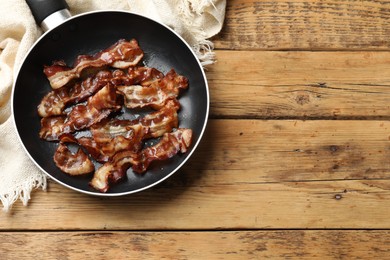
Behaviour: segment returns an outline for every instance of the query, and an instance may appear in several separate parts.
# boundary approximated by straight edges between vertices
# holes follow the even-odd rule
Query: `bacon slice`
[[[122,120],[114,118],[108,121],[107,120],[91,126],[91,132],[95,140],[99,142],[107,141],[110,138],[120,135],[127,137],[127,135],[132,133],[128,131],[134,131],[134,127],[140,127],[144,128],[143,133],[145,134],[144,138],[160,137],[166,132],[171,132],[173,128],[178,127],[178,115],[177,113],[180,108],[180,103],[175,99],[173,100],[168,100],[164,107],[159,110],[146,115],[145,116],[135,120]]]
[[[143,86],[148,86],[160,80],[164,77],[164,74],[158,70],[154,68],[146,67],[129,67],[127,72],[128,74],[128,78],[133,80],[130,82],[125,82],[121,84],[124,85],[128,85],[139,84]],[[116,84],[117,87],[120,84]]]
[[[69,131],[70,130],[65,128],[65,124],[66,116],[57,116],[55,117],[50,117],[42,118],[41,121],[41,128],[39,134],[40,138],[48,141],[52,141],[57,140],[60,135]]]
[[[84,148],[96,161],[104,163],[112,159],[114,155],[123,150],[137,152],[141,150],[142,146],[142,141],[148,130],[148,128],[144,127],[140,124],[133,125],[129,125],[126,120],[112,120],[101,128],[97,128],[91,131],[94,137],[86,137],[76,138],[70,134],[64,134],[60,136],[60,142],[74,143],[78,144]],[[125,124],[122,127],[121,124]]]
[[[116,70],[112,72],[107,70],[99,71],[94,77],[89,77],[81,82],[71,86],[67,86],[57,89],[51,91],[46,94],[41,101],[38,107],[38,114],[42,117],[56,116],[64,114],[64,109],[68,106],[76,103],[85,101],[89,97],[94,94],[108,83],[111,83],[113,86],[139,84],[146,86],[161,79],[164,75],[159,71],[157,69],[145,67],[129,67],[127,74],[121,70]]]
[[[85,101],[89,97],[94,94],[108,83],[108,79],[112,78],[112,73],[109,71],[101,71],[95,75],[97,76],[87,78],[82,83],[78,83],[73,86],[69,87],[65,87],[51,91],[43,97],[38,107],[38,114],[42,117],[46,117],[64,114],[64,110],[66,106],[79,102]]]
[[[132,166],[134,172],[138,173],[142,173],[146,171],[149,166],[153,161],[160,160],[165,160],[171,158],[180,152],[183,153],[187,152],[188,149],[191,144],[192,140],[192,130],[190,129],[179,128],[174,132],[169,133],[165,133],[160,141],[156,145],[146,148],[139,153],[139,158],[136,163]]]
[[[116,183],[123,179],[126,175],[127,169],[132,165],[136,163],[138,154],[131,151],[123,151],[115,155],[112,162],[105,163],[105,164],[95,171],[92,179],[89,184],[98,191],[103,192],[107,192],[109,188],[110,184]]]
[[[74,79],[80,78],[85,69],[99,69],[108,65],[114,68],[124,69],[138,64],[138,62],[142,59],[144,54],[138,43],[135,39],[128,41],[122,39],[107,49],[100,52],[93,56],[84,55],[80,55],[77,59],[73,68],[66,66],[65,62],[61,61],[54,62],[52,66],[45,66],[44,71],[45,75],[47,76],[51,86],[54,89],[58,89],[64,86]]]
[[[149,130],[149,128],[145,127],[141,124],[134,124],[134,121],[113,119],[105,124],[96,125],[91,128],[91,132],[94,139],[97,143],[101,144],[105,144],[112,143],[109,145],[118,146],[117,150],[124,150],[119,148],[123,145],[117,144],[112,141],[116,138],[124,138],[135,141],[131,150],[137,151],[141,149],[141,142],[142,140]],[[130,147],[124,146],[128,149]]]
[[[121,107],[118,103],[118,97],[116,93],[115,89],[112,85],[108,84],[94,95],[88,99],[87,105],[78,105],[74,107],[69,113],[65,124],[73,131],[81,130],[89,127],[94,124],[99,122],[103,119],[107,117],[111,112],[121,109]]]
[[[86,154],[80,149],[74,154],[70,151],[66,145],[62,143],[60,143],[54,155],[54,161],[57,167],[61,169],[63,172],[67,173],[72,176],[81,175],[87,174],[93,172],[95,168],[93,164]]]
[[[63,88],[57,91],[51,91],[45,95],[38,106],[38,112],[39,116],[44,117],[46,117],[58,115],[62,115],[66,105],[69,98],[69,94],[67,90],[68,89]]]
[[[145,135],[147,134],[148,128],[143,127],[141,124],[132,125],[128,125],[127,121],[117,120],[113,120],[102,128],[98,129],[92,129],[93,140],[96,144],[100,153],[96,159],[101,162],[106,162],[114,157],[118,152],[126,150],[126,151],[137,152],[141,150],[142,146],[142,141]]]
[[[93,96],[89,98],[86,105],[78,105],[72,108],[72,109],[67,116],[63,116],[45,117],[41,119],[40,138],[50,141],[60,140],[58,138],[63,134],[70,133],[87,128],[105,118],[112,112],[121,109],[121,106],[118,101],[118,96],[114,87],[110,85],[107,85],[100,90]]]
[[[100,162],[107,162],[109,159],[109,157],[101,152],[100,148],[93,138],[89,137],[83,137],[77,138],[75,137],[71,134],[62,134],[59,138],[61,143],[74,143],[79,145],[85,149],[89,154],[91,157]]]
[[[149,127],[149,130],[145,138],[154,138],[162,136],[164,133],[171,132],[173,128],[177,128],[179,123],[178,120],[178,115],[177,113],[180,108],[180,104],[178,100],[174,99],[167,101],[165,105],[159,110],[151,113],[138,120],[145,127]]]
[[[152,162],[158,160],[165,160],[174,156],[179,152],[184,153],[187,151],[192,141],[192,130],[190,129],[179,128],[174,132],[166,133],[156,145],[146,148],[137,154],[132,151],[125,151],[117,153],[114,157],[112,161],[106,163],[95,172],[90,184],[92,187],[101,192],[107,192],[110,184],[116,183],[124,178],[128,169],[132,166],[134,172],[139,173],[144,173]]]
[[[90,129],[93,137],[96,142],[101,144],[104,143],[113,142],[113,138],[120,136],[127,138],[134,136],[137,136],[136,140],[142,141],[143,139],[160,137],[165,133],[169,132],[178,127],[178,116],[177,112],[180,107],[180,103],[176,100],[169,100],[162,109],[151,113],[137,120],[120,120],[115,118],[108,121],[106,120],[94,125]],[[133,150],[137,152],[137,149]]]
[[[166,105],[160,110],[149,114],[144,117],[137,120],[120,120],[115,118],[110,120],[106,120],[102,122],[93,125],[89,128],[93,137],[86,137],[76,138],[70,134],[65,134],[62,130],[65,126],[64,124],[56,134],[56,138],[59,136],[61,142],[67,142],[76,143],[85,148],[94,159],[100,162],[107,162],[117,153],[124,150],[128,151],[137,152],[141,150],[143,139],[160,137],[165,133],[171,132],[174,128],[178,127],[178,122],[177,111],[180,107],[180,103],[176,100],[169,100]]]
[[[179,89],[186,89],[188,86],[188,80],[186,77],[179,75],[172,69],[161,80],[152,82],[151,86],[133,85],[117,86],[118,91],[124,95],[125,99],[125,106],[129,108],[136,108],[151,107],[155,109],[159,109],[165,104],[168,99],[176,98],[179,94]]]
[[[149,114],[138,120],[125,120],[113,119],[93,125],[90,129],[92,134],[92,138],[81,137],[77,142],[89,152],[93,158],[100,162],[106,162],[114,157],[114,155],[120,151],[127,150],[127,151],[138,152],[142,147],[142,143],[143,139],[160,137],[165,133],[171,132],[173,128],[178,127],[177,109],[181,106],[177,100],[171,100],[160,110]]]

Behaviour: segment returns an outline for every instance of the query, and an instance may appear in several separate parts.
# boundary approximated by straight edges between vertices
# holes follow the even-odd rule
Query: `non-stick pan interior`
[[[38,135],[40,128],[40,118],[37,113],[37,106],[43,97],[51,88],[47,79],[43,73],[43,65],[49,65],[56,60],[64,60],[67,64],[71,65],[79,54],[93,54],[111,45],[120,39],[137,39],[145,53],[144,64],[156,68],[165,73],[172,68],[189,79],[189,89],[182,92],[179,98],[181,109],[179,113],[179,127],[192,128],[194,137],[193,144],[189,152],[177,156],[164,162],[154,163],[144,175],[138,175],[129,170],[127,180],[113,186],[106,195],[116,195],[130,193],[144,189],[155,184],[168,177],[179,168],[191,154],[199,141],[204,129],[207,120],[209,103],[207,83],[202,69],[196,58],[187,45],[174,33],[169,29],[154,21],[141,16],[124,12],[108,11],[110,12],[96,12],[74,17],[43,36],[34,46],[26,58],[18,74],[13,94],[13,108],[16,126],[22,142],[30,156],[43,170],[53,178],[66,186],[93,194],[98,194],[88,184],[91,177],[72,177],[65,174],[56,167],[52,159],[57,144],[41,140]]]

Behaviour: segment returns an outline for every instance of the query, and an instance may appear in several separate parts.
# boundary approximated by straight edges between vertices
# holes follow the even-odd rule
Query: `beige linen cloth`
[[[17,73],[17,71],[29,49],[42,33],[36,24],[27,5],[24,0],[0,0],[0,7],[0,132],[0,198],[4,210],[8,211],[15,201],[19,199],[26,206],[32,190],[37,188],[46,189],[46,175],[39,170],[26,154],[18,139],[11,113],[11,101],[12,85]],[[73,15],[93,10],[110,9],[125,10],[144,15],[166,24],[179,33],[192,47],[203,65],[208,65],[214,62],[213,44],[209,39],[221,30],[225,14],[226,0],[99,0],[67,0]]]

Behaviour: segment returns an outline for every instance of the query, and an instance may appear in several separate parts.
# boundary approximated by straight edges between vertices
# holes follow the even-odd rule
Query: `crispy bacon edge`
[[[177,98],[181,89],[187,89],[189,84],[188,79],[185,77],[176,73],[175,69],[171,69],[162,79],[154,81],[151,85],[147,86],[137,85],[131,85],[117,86],[118,91],[124,96],[125,100],[125,106],[130,109],[139,108],[150,107],[157,110],[164,106],[167,100]]]
[[[44,117],[41,120],[40,138],[49,141],[54,141],[59,140],[59,137],[63,134],[72,133],[76,131],[85,129],[99,122],[109,116],[113,112],[121,109],[121,100],[119,94],[118,96],[115,89],[112,85],[108,84],[100,90],[94,95],[89,98],[86,105],[81,104],[74,106],[70,112],[65,116]]]
[[[112,159],[115,154],[124,150],[130,150],[136,152],[140,151],[142,147],[142,141],[149,138],[155,138],[160,137],[165,133],[171,132],[173,129],[178,127],[178,117],[177,112],[180,107],[180,103],[176,100],[169,100],[165,106],[161,109],[136,120],[123,120],[115,118],[109,120],[107,119],[91,126],[90,129],[92,137],[84,137],[76,138],[70,134],[64,134],[59,137],[61,141],[66,140],[70,142],[76,143],[83,147],[96,161],[103,163],[107,162]]]
[[[76,176],[89,174],[95,170],[94,164],[92,162],[84,152],[79,147],[76,153],[72,153],[67,146],[67,145],[63,143],[59,143],[59,144],[53,157],[56,166],[62,171],[72,176]]]
[[[65,86],[61,88],[52,90],[45,95],[38,106],[38,112],[39,116],[44,117],[63,115],[66,107],[76,103],[84,101],[98,91],[108,83],[110,83],[114,86],[123,85],[140,84],[143,86],[147,86],[159,80],[164,77],[163,73],[154,68],[144,67],[141,66],[137,67],[129,67],[126,73],[121,70],[116,70],[112,72],[108,70],[104,70],[100,71],[95,75],[87,78],[80,83],[76,83],[70,86]]]
[[[78,56],[78,57],[73,68],[66,66],[65,61],[57,61],[53,63],[53,65],[44,67],[44,73],[47,77],[53,89],[58,89],[66,85],[74,79],[80,78],[85,69],[92,69],[101,68],[108,65],[115,68],[125,69],[126,68],[137,65],[142,59],[144,55],[143,51],[139,46],[137,40],[133,39],[128,41],[121,39],[107,49],[100,52],[93,56],[83,55]]]
[[[182,153],[186,153],[192,142],[192,129],[179,128],[175,132],[165,133],[158,143],[156,145],[143,149],[140,153],[135,153],[132,151],[123,151],[116,154],[112,161],[106,163],[95,171],[93,178],[90,182],[90,186],[99,191],[104,193],[108,191],[110,185],[118,182],[126,177],[127,170],[132,166],[133,171],[137,173],[144,173],[153,161],[159,160],[159,161],[171,158],[180,152]]]

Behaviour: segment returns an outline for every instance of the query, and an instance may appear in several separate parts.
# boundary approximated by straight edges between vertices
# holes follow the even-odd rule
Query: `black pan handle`
[[[69,7],[65,0],[25,0],[29,7],[32,13],[37,24],[41,26],[45,31],[54,27],[60,23],[61,22],[56,22],[55,26],[50,25],[48,26],[46,25],[42,26],[43,22],[47,18],[51,15],[61,11],[64,13],[63,10],[65,11],[65,14],[60,14],[60,19],[62,19],[61,23],[62,22],[68,18],[70,17],[69,8]],[[49,28],[44,28],[47,27]]]

